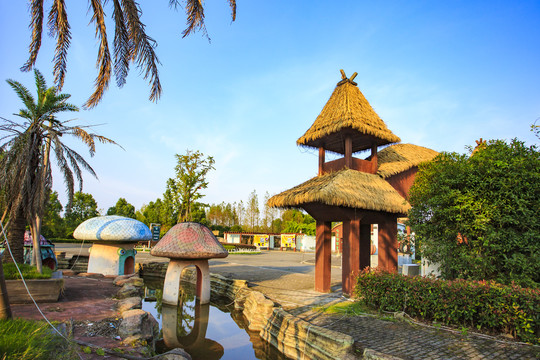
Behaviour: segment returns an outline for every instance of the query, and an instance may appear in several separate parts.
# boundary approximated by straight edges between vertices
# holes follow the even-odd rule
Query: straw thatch
[[[378,152],[378,169],[377,174],[384,178],[386,178],[408,170],[415,166],[417,166],[421,163],[431,160],[438,155],[438,152],[424,147],[411,144],[395,144],[384,149]]]
[[[346,169],[315,177],[291,189],[285,191],[269,199],[268,203],[269,207],[298,207],[306,203],[320,203],[331,206],[340,206],[357,209],[389,212],[402,214],[406,214],[411,205],[387,182],[378,175],[365,173],[350,169]]]
[[[353,152],[370,149],[374,142],[377,146],[400,142],[400,138],[391,132],[383,121],[373,109],[362,93],[353,81],[356,73],[348,80],[342,71],[343,80],[338,83],[331,96],[313,124],[302,137],[297,140],[297,145],[317,148],[321,147],[337,153],[344,154],[344,134],[352,135]]]

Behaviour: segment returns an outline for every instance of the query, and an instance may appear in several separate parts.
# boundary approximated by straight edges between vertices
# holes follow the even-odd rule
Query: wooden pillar
[[[323,147],[319,147],[319,162],[318,175],[322,175],[324,173],[325,155],[325,151]]]
[[[360,227],[360,271],[364,270],[366,267],[370,267],[371,263],[371,224],[361,224]]]
[[[389,216],[378,224],[378,268],[391,272],[396,272],[397,270],[398,257],[397,252],[397,219]]]
[[[350,135],[346,135],[345,140],[345,164],[348,168],[352,168],[352,139]]]
[[[316,221],[316,248],[315,271],[315,291],[327,293],[331,291],[330,287],[331,283],[331,222]]]
[[[378,168],[378,161],[377,148],[377,144],[375,143],[373,143],[371,149],[371,157],[372,169],[375,171],[372,173],[376,173]]]
[[[343,242],[342,265],[342,290],[344,294],[352,295],[354,290],[355,280],[356,276],[359,274],[360,268],[360,219],[349,220],[343,221]]]

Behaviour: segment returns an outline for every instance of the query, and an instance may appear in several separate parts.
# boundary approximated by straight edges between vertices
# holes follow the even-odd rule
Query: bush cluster
[[[230,250],[253,250],[257,249],[257,247],[253,245],[245,244],[241,244],[221,243],[221,244],[225,249],[229,251]]]
[[[429,321],[433,321],[448,325],[469,327],[492,332],[501,332],[511,334],[517,339],[536,344],[540,343],[540,289],[523,288],[514,284],[504,285],[490,281],[454,280],[450,281],[421,277],[409,277],[398,274],[379,271],[370,272],[366,271],[358,276],[355,291],[355,295],[368,305],[384,311],[403,311],[413,317]]]

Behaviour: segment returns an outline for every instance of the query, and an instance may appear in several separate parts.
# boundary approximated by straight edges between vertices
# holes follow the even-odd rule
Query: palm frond
[[[7,79],[6,81],[15,92],[19,98],[23,103],[25,106],[31,113],[35,111],[36,106],[35,105],[35,99],[26,87],[20,83],[16,81],[11,79]]]
[[[71,203],[73,198],[74,192],[74,181],[73,174],[66,159],[65,158],[63,148],[61,143],[60,143],[57,138],[53,140],[55,145],[53,147],[55,155],[56,163],[62,174],[64,178],[64,183],[66,187],[66,191],[68,196],[68,203]]]
[[[188,27],[182,33],[184,38],[193,32],[199,30],[201,30],[206,37],[210,40],[209,36],[208,36],[204,22],[204,9],[201,0],[187,0],[186,7],[185,7],[187,19],[187,23]]]
[[[55,53],[53,63],[54,61],[54,68],[53,72],[54,76],[54,83],[57,84],[59,90],[61,90],[63,86],[67,67],[67,52],[70,45],[71,35],[64,0],[54,0],[49,14],[48,23],[50,35],[56,37],[57,41]]]
[[[180,5],[180,2],[177,0],[169,0],[169,7],[177,9]]]
[[[95,152],[95,143],[91,135],[83,129],[79,127],[75,127],[71,130],[73,131],[73,135],[77,137],[86,144],[89,148],[90,155],[93,156]]]
[[[30,7],[32,15],[30,26],[32,30],[32,35],[31,42],[29,48],[29,58],[25,64],[21,67],[21,71],[27,71],[31,70],[35,63],[38,55],[41,44],[43,24],[44,13],[43,8],[43,0],[32,0]]]
[[[121,87],[125,84],[127,76],[129,72],[130,57],[132,46],[133,48],[126,25],[126,20],[119,0],[113,0],[114,8],[113,15],[115,22],[114,54],[114,70],[117,86]]]
[[[38,95],[46,92],[47,88],[46,81],[44,77],[38,69],[34,69],[34,75],[35,83]]]
[[[133,0],[122,0],[122,3],[127,24],[130,41],[132,45],[132,50],[130,57],[137,63],[137,67],[144,73],[143,78],[146,79],[150,78],[151,89],[149,99],[152,101],[157,101],[161,95],[162,90],[157,67],[160,63],[154,50],[156,45],[154,40],[145,33],[145,26],[140,20],[140,10],[138,4]]]
[[[76,160],[65,146],[62,144],[68,161],[69,161],[71,170],[74,174],[79,186],[78,191],[82,191],[83,183],[82,174],[79,165]]]
[[[96,31],[95,36],[100,38],[100,47],[98,53],[98,58],[96,64],[99,68],[98,76],[95,81],[95,89],[93,93],[83,106],[84,108],[89,109],[95,107],[99,102],[103,96],[104,92],[107,90],[110,79],[111,71],[111,59],[108,45],[105,21],[105,17],[102,6],[99,0],[90,0],[90,4],[93,14],[91,21],[95,23],[96,27]]]
[[[68,158],[73,162],[74,161],[78,164],[76,167],[80,169],[79,166],[80,165],[93,176],[97,179],[97,175],[93,169],[83,157],[75,151],[68,147],[64,144],[62,144],[65,152],[68,154]],[[80,179],[82,183],[82,175]],[[80,175],[80,171],[79,169],[79,173]]]
[[[125,150],[124,148],[113,140],[103,136],[95,134],[91,134],[91,136],[99,141],[100,143],[105,144],[111,144],[119,146],[121,149]]]
[[[236,17],[236,0],[229,0],[229,2],[231,9],[231,13],[232,21],[235,21]]]

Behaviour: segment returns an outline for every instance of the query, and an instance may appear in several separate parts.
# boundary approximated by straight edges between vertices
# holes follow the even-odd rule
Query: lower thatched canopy
[[[378,161],[378,169],[377,174],[384,178],[386,178],[408,170],[415,166],[417,166],[421,163],[431,160],[438,155],[438,152],[424,147],[411,144],[396,144],[385,148],[377,153]]]
[[[389,212],[389,213],[404,214],[409,210],[410,205],[389,183],[377,175],[360,172],[355,170],[347,169],[315,177],[293,188],[272,197],[268,201],[269,207],[299,207],[303,204],[314,202],[332,206],[340,206],[358,209]]]

